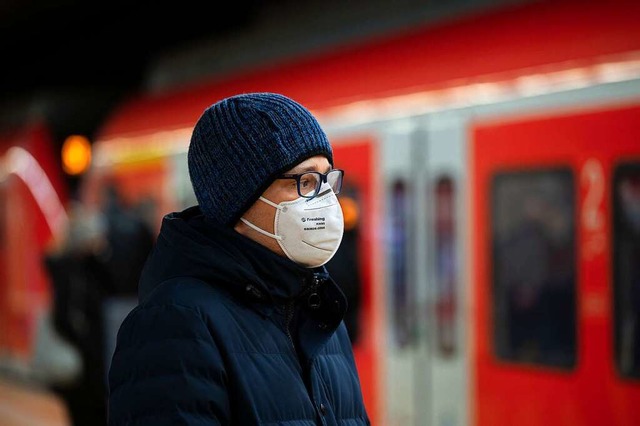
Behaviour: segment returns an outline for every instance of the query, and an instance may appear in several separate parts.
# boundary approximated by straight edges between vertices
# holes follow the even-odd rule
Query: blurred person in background
[[[110,295],[115,296],[130,296],[137,297],[138,283],[144,263],[153,245],[155,238],[146,217],[140,216],[143,212],[136,206],[129,207],[123,199],[115,183],[110,183],[105,186],[103,193],[102,212],[105,222],[107,243],[102,255],[109,271],[111,284]]]
[[[80,356],[82,366],[79,377],[71,382],[53,382],[47,383],[64,402],[73,425],[106,425],[106,395],[104,383],[103,348],[104,335],[101,303],[110,286],[107,269],[101,257],[107,243],[105,236],[105,223],[99,212],[91,212],[78,202],[74,202],[70,210],[69,219],[69,226],[66,238],[60,245],[52,249],[45,255],[44,262],[52,283],[53,297],[52,316],[54,330],[77,350]],[[44,347],[40,351],[53,350]]]
[[[148,205],[146,201],[142,204],[130,205],[125,202],[115,182],[109,182],[104,186],[100,205],[105,227],[105,244],[101,253],[100,259],[107,274],[107,290],[101,304],[104,333],[103,358],[104,366],[103,384],[108,387],[108,371],[115,346],[118,329],[126,316],[137,304],[138,284],[143,266],[153,246],[155,239],[149,217]]]
[[[114,184],[110,184],[105,187],[102,201],[98,209],[88,208],[78,201],[73,201],[70,210],[68,230],[65,241],[45,254],[44,262],[52,282],[53,292],[52,318],[54,330],[67,342],[77,349],[80,355],[82,367],[80,377],[72,382],[50,383],[51,388],[65,401],[73,425],[94,426],[106,425],[107,375],[110,359],[114,349],[117,330],[126,314],[134,307],[137,300],[137,285],[141,270],[153,243],[153,236],[145,221],[127,208]]]
[[[244,425],[267,424],[309,425],[370,425],[363,401],[351,345],[343,319],[347,308],[346,297],[323,266],[334,256],[343,238],[343,216],[336,195],[341,189],[343,171],[333,168],[332,148],[318,122],[304,106],[282,95],[270,93],[248,93],[221,100],[205,110],[194,127],[188,153],[189,175],[199,205],[165,216],[157,242],[143,272],[139,288],[139,305],[129,314],[121,326],[109,376],[109,425]]]

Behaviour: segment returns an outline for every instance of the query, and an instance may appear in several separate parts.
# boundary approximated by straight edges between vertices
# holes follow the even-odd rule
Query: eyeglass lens
[[[298,182],[298,194],[304,197],[311,198],[317,195],[320,191],[323,180],[323,175],[317,172],[308,172],[301,175]],[[342,170],[332,170],[327,175],[327,182],[330,186],[335,194],[339,194],[342,184]]]

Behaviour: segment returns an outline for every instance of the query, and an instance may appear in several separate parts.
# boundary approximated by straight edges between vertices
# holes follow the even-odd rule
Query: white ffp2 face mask
[[[342,240],[344,229],[344,223],[342,210],[337,198],[330,186],[324,183],[319,194],[312,199],[301,197],[295,200],[277,204],[263,197],[258,198],[277,209],[274,224],[274,234],[269,233],[243,218],[239,219],[245,224],[260,233],[276,240],[288,258],[297,263],[309,268],[321,266],[327,263],[335,254]]]

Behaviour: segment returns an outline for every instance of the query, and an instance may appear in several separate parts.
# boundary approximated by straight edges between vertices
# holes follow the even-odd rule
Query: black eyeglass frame
[[[344,175],[344,170],[340,169],[333,169],[325,173],[314,171],[309,171],[297,174],[284,174],[277,177],[277,179],[292,179],[296,180],[296,186],[298,194],[303,198],[312,199],[319,195],[321,187],[323,183],[328,183],[328,175],[335,172],[339,172],[340,174],[339,179],[336,181],[339,182],[339,186],[336,190],[332,189],[336,195],[340,193],[342,186]],[[308,174],[313,174],[319,177],[317,180],[318,183],[316,188],[311,196],[302,194],[302,191],[300,185],[300,181],[301,177]]]

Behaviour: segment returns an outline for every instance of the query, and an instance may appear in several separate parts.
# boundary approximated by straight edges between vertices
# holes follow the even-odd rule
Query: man
[[[188,154],[189,174],[199,205],[165,217],[155,247],[143,271],[139,287],[139,305],[126,318],[120,330],[110,372],[109,425],[165,425],[370,425],[363,402],[351,346],[343,320],[347,299],[322,266],[336,253],[342,239],[343,217],[336,195],[341,189],[343,171],[333,168],[332,149],[322,128],[306,108],[285,96],[271,93],[249,93],[226,98],[207,108],[194,127]]]

